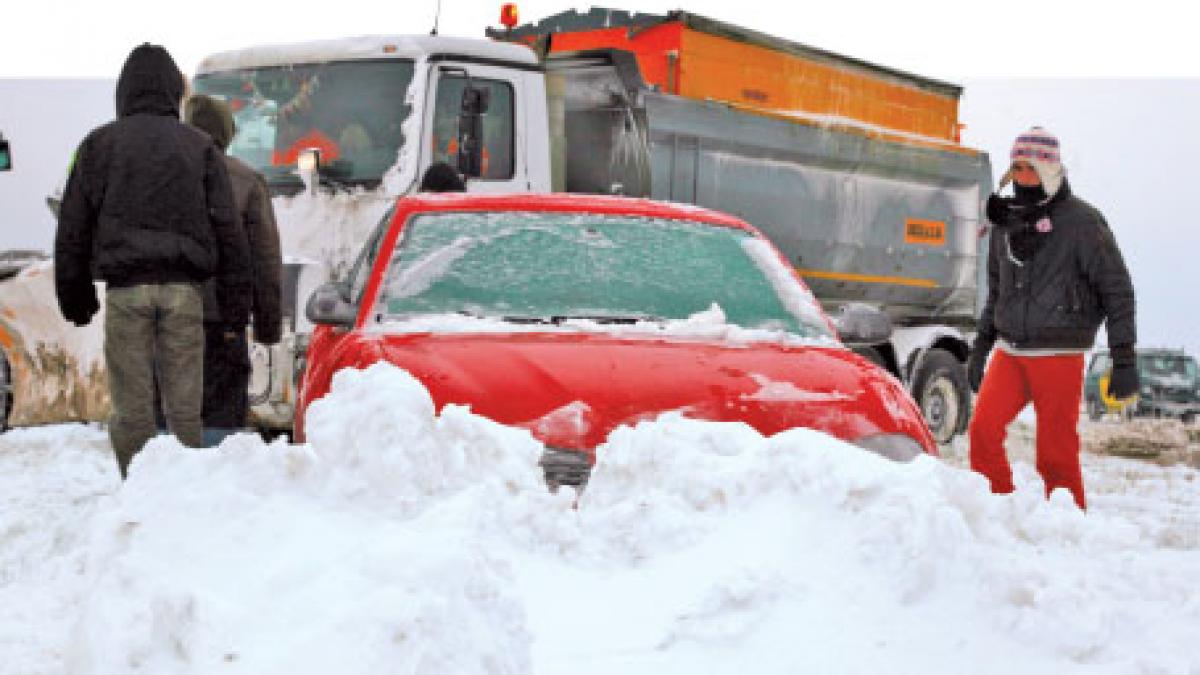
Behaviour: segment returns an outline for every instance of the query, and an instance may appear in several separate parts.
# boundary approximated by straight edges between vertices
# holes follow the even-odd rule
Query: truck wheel
[[[968,415],[970,398],[965,368],[949,351],[938,348],[931,348],[920,359],[918,371],[915,375],[913,390],[917,402],[935,440],[940,444],[949,443],[956,434],[965,427]]]
[[[0,432],[6,431],[9,427],[8,422],[13,400],[13,393],[12,370],[4,352],[0,349]]]

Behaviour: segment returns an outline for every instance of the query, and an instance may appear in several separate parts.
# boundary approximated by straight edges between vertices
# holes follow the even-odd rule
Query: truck
[[[314,287],[347,275],[355,257],[399,196],[416,192],[422,173],[435,162],[447,162],[462,172],[471,193],[558,192],[622,195],[694,205],[734,214],[758,228],[785,254],[831,316],[855,317],[865,308],[891,322],[889,337],[849,345],[907,385],[939,443],[964,430],[971,405],[964,367],[984,288],[980,262],[986,241],[982,205],[992,185],[988,155],[960,143],[959,86],[833,53],[682,11],[656,15],[601,9],[562,12],[533,24],[517,25],[514,9],[505,6],[502,28],[488,30],[485,38],[383,35],[255,47],[215,54],[199,63],[192,90],[221,98],[233,109],[238,130],[230,151],[262,172],[271,187],[286,260],[285,307],[291,308],[281,345],[254,348],[252,424],[265,429],[287,430],[311,327],[301,309]],[[48,369],[6,345],[38,343],[0,325],[0,343],[9,354],[13,423],[36,421],[40,388],[20,382]],[[85,419],[96,411],[67,402],[58,409]],[[77,364],[83,378],[97,376],[94,361]]]

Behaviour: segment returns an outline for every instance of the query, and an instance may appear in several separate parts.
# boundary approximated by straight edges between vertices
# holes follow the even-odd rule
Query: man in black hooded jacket
[[[161,378],[163,406],[170,430],[187,446],[200,447],[203,345],[201,283],[216,275],[223,320],[231,330],[244,330],[250,301],[250,268],[247,239],[234,210],[231,184],[220,151],[209,136],[179,121],[179,108],[184,91],[184,78],[166,49],[145,43],[131,52],[117,81],[116,120],[91,131],[78,148],[64,192],[55,244],[56,292],[63,317],[79,326],[88,324],[99,307],[93,280],[106,281],[105,352],[113,410],[109,432],[120,472],[124,478],[132,458],[155,433],[153,405],[155,363]]]
[[[1086,508],[1079,458],[1078,418],[1082,393],[1084,354],[1091,347],[1100,324],[1104,323],[1114,364],[1108,393],[1121,399],[1137,393],[1135,301],[1133,284],[1111,231],[1100,212],[1071,193],[1062,167],[1058,139],[1038,126],[1019,136],[1011,152],[1012,165],[1001,185],[1013,178],[1015,197],[990,196],[986,214],[994,226],[988,257],[988,294],[968,364],[968,382],[979,393],[969,431],[971,467],[989,478],[993,492],[1008,493],[1015,489],[1004,446],[1007,425],[1032,400],[1037,417],[1036,464],[1048,494],[1060,486],[1069,489],[1080,509]]]

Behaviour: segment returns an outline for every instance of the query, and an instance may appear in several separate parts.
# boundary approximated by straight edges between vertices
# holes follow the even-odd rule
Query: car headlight
[[[888,459],[899,462],[907,462],[924,453],[924,449],[918,441],[905,434],[875,434],[856,439],[855,444],[865,449],[876,453]]]

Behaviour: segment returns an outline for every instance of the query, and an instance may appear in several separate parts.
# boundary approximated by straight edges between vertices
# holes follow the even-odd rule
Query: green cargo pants
[[[203,391],[203,358],[204,352],[203,303],[199,284],[171,283],[109,288],[106,294],[105,349],[112,406],[109,434],[121,475],[125,478],[132,458],[156,432],[154,404],[156,370],[160,381],[163,409],[169,430],[184,444],[191,447],[201,447],[201,411]]]

